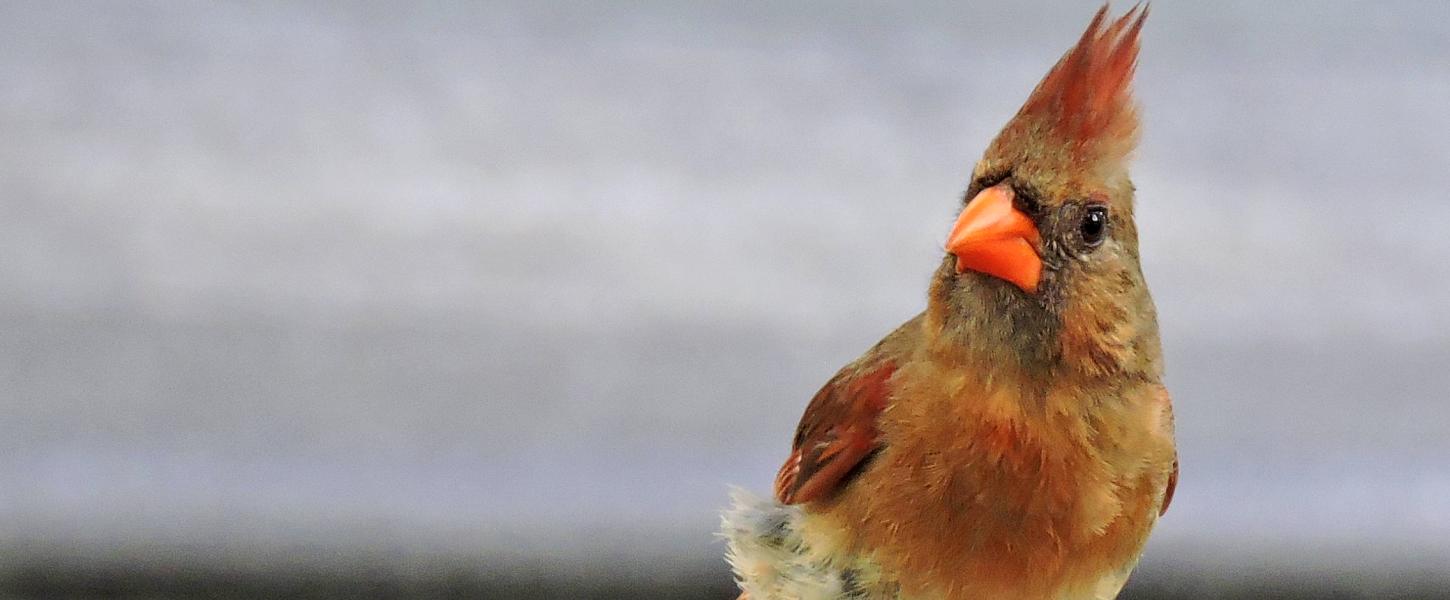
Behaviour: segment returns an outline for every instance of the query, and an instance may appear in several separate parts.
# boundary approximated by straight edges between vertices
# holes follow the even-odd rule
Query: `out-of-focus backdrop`
[[[241,596],[728,597],[730,585],[714,530],[730,484],[765,492],[805,402],[836,369],[919,309],[973,161],[1098,7],[1091,2],[959,3],[37,3],[0,4],[0,592],[14,597]],[[1145,268],[1159,303],[1182,456],[1182,483],[1128,595],[1132,597],[1433,597],[1450,588],[1450,2],[1159,2],[1146,26],[1137,86],[1146,128],[1135,169]]]

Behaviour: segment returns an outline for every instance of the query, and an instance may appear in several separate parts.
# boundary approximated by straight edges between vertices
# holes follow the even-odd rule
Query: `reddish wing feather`
[[[1179,461],[1175,458],[1173,466],[1173,470],[1166,485],[1165,491],[1162,504],[1160,508],[1160,516],[1166,513],[1173,498],[1179,475]]]
[[[1179,476],[1179,461],[1177,456],[1175,455],[1171,472],[1165,487],[1159,515],[1165,514],[1173,499]],[[1166,389],[1160,386],[1158,390],[1158,397],[1168,421],[1168,428],[1171,436],[1173,415],[1170,395]]]
[[[780,470],[775,482],[775,496],[780,502],[788,504],[802,503],[826,497],[845,483],[856,468],[878,448],[877,417],[885,407],[890,392],[887,383],[896,366],[887,359],[854,364],[842,370],[819,391],[808,405],[796,433],[792,453]]]

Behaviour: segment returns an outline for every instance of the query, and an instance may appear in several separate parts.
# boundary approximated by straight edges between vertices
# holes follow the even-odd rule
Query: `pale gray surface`
[[[520,3],[403,8],[389,5],[0,4],[0,553],[186,557],[245,565],[284,555],[319,561],[372,557],[384,562],[499,558],[711,560],[722,548],[710,535],[729,483],[765,491],[805,400],[838,367],[918,309],[972,161],[1058,55],[1075,39],[1096,5],[688,5],[664,2],[621,6]],[[1184,465],[1177,501],[1155,538],[1150,563],[1226,573],[1411,564],[1443,572],[1450,559],[1450,235],[1450,3],[1157,3],[1147,28],[1138,88],[1147,124],[1136,172],[1145,265],[1160,305]]]

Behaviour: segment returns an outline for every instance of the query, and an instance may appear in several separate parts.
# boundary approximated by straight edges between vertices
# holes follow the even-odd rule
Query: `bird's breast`
[[[1171,459],[1171,440],[1166,454],[1156,445],[1147,420],[1137,418],[1129,402],[1111,402],[1122,414],[1093,414],[1065,406],[1067,392],[1048,391],[1037,397],[1021,398],[1018,391],[1032,387],[999,379],[990,383],[960,372],[914,372],[908,369],[897,378],[895,398],[880,420],[884,449],[853,484],[832,500],[813,508],[827,528],[840,529],[839,544],[856,552],[870,551],[888,572],[899,574],[904,592],[916,585],[990,597],[1057,597],[1064,588],[1087,585],[1134,562],[1155,519],[1167,470],[1149,466]]]

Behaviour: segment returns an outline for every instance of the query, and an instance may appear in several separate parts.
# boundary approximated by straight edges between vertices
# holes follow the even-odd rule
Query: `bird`
[[[1106,599],[1116,598],[1138,562],[1151,530],[1172,501],[1179,473],[1171,398],[1163,382],[1162,350],[1155,308],[1140,265],[1134,189],[1127,170],[1139,138],[1139,110],[1131,90],[1147,8],[1139,5],[1113,20],[1104,4],[1078,40],[1047,73],[975,164],[940,264],[931,277],[925,308],[834,375],[808,403],[769,499],[736,488],[721,518],[726,552],[743,600]]]

